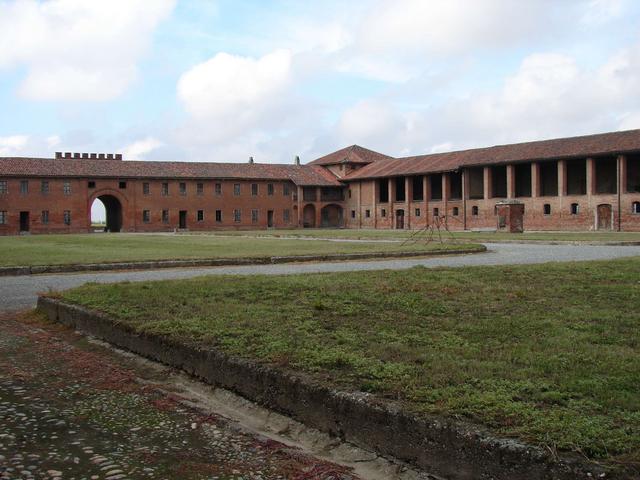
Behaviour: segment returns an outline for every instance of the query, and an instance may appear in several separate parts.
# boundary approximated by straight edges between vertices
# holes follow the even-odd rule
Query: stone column
[[[515,190],[515,168],[513,164],[509,164],[506,166],[507,194],[507,199],[512,199],[516,197]]]
[[[540,166],[538,162],[531,162],[531,181],[532,183],[531,188],[531,192],[532,198],[540,197]]]

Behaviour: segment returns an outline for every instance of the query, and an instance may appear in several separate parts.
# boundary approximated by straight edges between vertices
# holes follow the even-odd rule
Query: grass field
[[[90,284],[61,294],[65,300],[100,310],[137,329],[214,346],[237,355],[308,372],[342,388],[351,388],[401,400],[413,411],[466,419],[486,426],[498,434],[516,437],[554,449],[576,451],[594,459],[640,465],[640,257],[615,261],[504,267],[477,267],[462,269],[435,269],[307,275],[203,277],[189,280],[107,285]]]
[[[633,241],[640,242],[640,232],[526,232],[522,234],[515,234],[500,232],[449,232],[442,231],[442,238],[446,240],[452,240],[474,242],[530,241],[585,241],[590,242]],[[398,239],[403,240],[413,235],[416,231],[404,230],[343,229],[294,229],[290,230],[265,230],[243,231],[222,231],[205,233],[210,235],[237,236],[266,236],[332,238],[361,239]],[[417,233],[415,238],[424,238],[427,233]]]
[[[416,244],[403,246],[396,243],[364,243],[334,242],[323,240],[287,240],[272,238],[221,237],[210,235],[149,235],[127,234],[86,234],[82,235],[43,235],[0,237],[0,266],[58,265],[62,264],[152,260],[218,258],[225,258],[342,253],[417,251],[426,252],[442,249],[453,250],[466,247],[459,244]]]

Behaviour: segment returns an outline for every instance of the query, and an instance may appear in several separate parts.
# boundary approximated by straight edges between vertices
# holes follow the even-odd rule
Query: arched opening
[[[327,205],[321,209],[321,227],[332,227],[334,228],[343,226],[343,208],[335,204]]]
[[[97,197],[91,205],[91,220],[92,230],[98,228],[102,228],[107,232],[119,232],[122,227],[122,206],[119,200],[113,195],[106,194]]]
[[[315,217],[315,206],[312,204],[307,204],[303,209],[303,228],[313,228],[316,226]]]

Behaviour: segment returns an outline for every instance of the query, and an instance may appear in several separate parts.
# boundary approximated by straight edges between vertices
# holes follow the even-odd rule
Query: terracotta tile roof
[[[314,160],[308,163],[310,165],[329,165],[343,163],[369,164],[380,160],[393,158],[391,157],[356,145],[352,145]]]
[[[342,185],[333,174],[320,167],[302,165],[231,163],[196,162],[123,161],[99,159],[66,159],[7,157],[0,159],[0,176],[72,177],[86,177],[97,178],[101,177],[120,178],[184,178],[223,179],[290,180],[300,186],[338,186]]]
[[[640,152],[640,130],[625,131],[574,137],[495,146],[490,147],[409,157],[383,160],[368,165],[344,177],[342,181],[370,178],[419,174],[457,170],[462,167],[500,164],[530,161],[608,155],[635,152]]]

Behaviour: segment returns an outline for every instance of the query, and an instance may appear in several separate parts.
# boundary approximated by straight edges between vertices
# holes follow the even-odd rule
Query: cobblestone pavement
[[[222,267],[184,268],[118,272],[100,272],[73,274],[39,275],[12,277],[0,277],[0,310],[13,310],[29,308],[35,305],[38,292],[67,289],[89,282],[101,282],[136,281],[187,278],[203,275],[226,274],[284,274],[394,269],[407,269],[415,266],[436,267],[459,267],[479,265],[499,265],[607,259],[640,255],[640,246],[551,245],[547,244],[496,244],[487,244],[489,252],[480,254],[402,259],[361,261],[308,263]]]
[[[160,387],[160,370],[147,370],[61,326],[48,323],[33,312],[0,315],[0,479],[105,479],[110,480],[133,479],[321,479],[348,480],[357,478],[349,469],[313,457],[296,448],[250,433],[226,418],[185,405],[178,391],[172,392]]]

